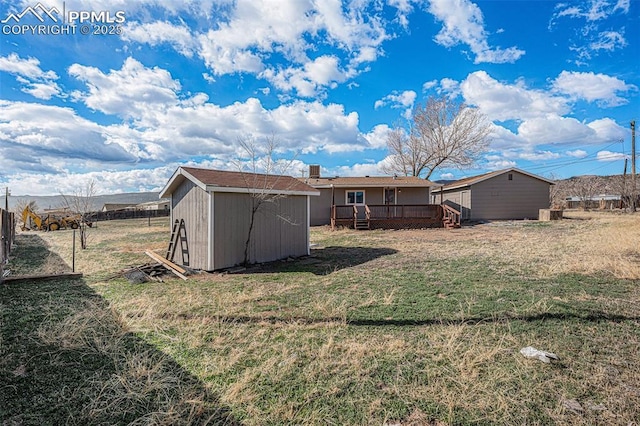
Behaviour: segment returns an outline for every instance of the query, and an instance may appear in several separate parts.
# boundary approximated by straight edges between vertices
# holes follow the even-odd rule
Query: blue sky
[[[480,109],[493,123],[490,148],[472,169],[438,169],[430,179],[454,179],[513,166],[548,177],[563,178],[583,174],[620,174],[631,149],[630,121],[638,118],[640,107],[640,2],[633,0],[537,1],[515,0],[405,0],[340,2],[333,0],[208,0],[198,1],[138,0],[0,1],[1,40],[0,63],[0,187],[8,186],[15,195],[46,195],[75,191],[90,179],[96,181],[101,193],[159,190],[179,164],[235,170],[239,138],[275,138],[283,158],[295,158],[290,174],[300,177],[310,164],[321,164],[323,175],[379,175],[387,156],[386,135],[391,127],[404,125],[413,108],[431,95],[450,96]]]

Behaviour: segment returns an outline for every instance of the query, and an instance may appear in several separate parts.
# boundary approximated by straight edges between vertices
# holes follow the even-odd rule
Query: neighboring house
[[[565,199],[565,204],[566,208],[571,209],[581,208],[588,209],[616,209],[621,208],[622,202],[622,198],[620,195],[604,194],[596,195],[584,199],[578,196],[570,196]]]
[[[368,208],[374,216],[378,213],[386,219],[391,215],[391,219],[401,219],[401,206],[406,206],[406,213],[422,213],[426,211],[430,213],[437,212],[434,208],[422,207],[429,205],[430,188],[436,185],[432,182],[416,177],[398,176],[370,177],[321,177],[319,166],[311,166],[309,176],[300,180],[320,191],[320,196],[311,199],[311,226],[332,224],[332,216],[340,215],[340,211],[344,212],[343,216],[351,216],[355,205],[362,220]],[[385,225],[390,225],[389,221],[385,219]],[[390,210],[388,206],[398,207]],[[347,220],[353,221],[351,217]]]
[[[105,203],[100,211],[105,212],[113,211],[130,210],[135,210],[135,206],[131,204],[108,203],[107,203]]]
[[[170,210],[170,199],[160,199],[162,200],[142,203],[137,204],[135,207],[138,210]]]
[[[510,168],[460,180],[432,189],[432,203],[444,202],[461,211],[463,220],[477,221],[485,220],[538,219],[540,209],[548,209],[550,205],[550,186],[555,183],[548,179],[514,168]]]
[[[252,204],[261,193],[273,196],[272,200],[263,204],[260,210],[255,214],[249,250],[249,263],[256,263],[272,261],[289,257],[309,254],[309,205],[311,196],[318,195],[318,191],[292,177],[224,171],[187,167],[179,167],[159,194],[170,199],[172,223],[183,221],[185,241],[181,241],[183,256],[177,262],[195,269],[218,270],[241,264],[244,260],[245,245],[249,234]],[[184,246],[187,252],[184,257]]]

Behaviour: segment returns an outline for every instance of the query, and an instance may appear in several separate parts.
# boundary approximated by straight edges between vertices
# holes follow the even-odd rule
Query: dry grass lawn
[[[49,353],[100,353],[113,371],[78,384],[88,399],[81,408],[59,416],[69,424],[98,423],[112,417],[124,424],[339,424],[420,425],[469,424],[595,424],[640,425],[640,250],[640,216],[595,212],[568,212],[566,220],[555,222],[498,222],[449,230],[356,231],[321,228],[312,229],[312,257],[255,267],[242,274],[198,274],[186,282],[168,277],[164,283],[129,284],[125,279],[107,279],[123,267],[149,261],[142,251],[151,249],[163,254],[170,233],[166,221],[133,221],[103,222],[90,233],[88,250],[77,253],[76,268],[86,274],[83,284],[104,303],[84,302],[68,306],[64,314],[55,314],[56,298],[40,303],[51,313],[31,322],[36,324],[22,336],[3,335],[0,369],[13,384],[30,374],[26,356],[8,356],[6,351],[22,339],[38,340]],[[34,261],[20,248],[8,268],[18,273],[67,271],[72,259],[70,231],[20,235],[19,244],[47,244],[48,255]],[[524,358],[518,350],[529,345],[559,354],[560,360],[549,364]],[[23,296],[19,289],[1,288],[5,323],[11,319],[12,306],[5,298]],[[14,411],[27,405],[10,399],[4,422],[25,420]],[[122,337],[134,335],[146,349],[133,351]],[[79,395],[62,393],[67,404],[77,403]],[[53,362],[45,354],[37,362]]]

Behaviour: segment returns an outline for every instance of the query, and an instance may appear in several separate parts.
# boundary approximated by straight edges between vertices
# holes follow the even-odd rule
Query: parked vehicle
[[[43,218],[35,212],[28,206],[22,211],[22,218],[23,224],[21,228],[23,231],[28,230],[32,230],[55,231],[61,229],[68,229],[66,228],[77,229],[80,225],[82,219],[80,215],[70,215],[62,217],[56,217],[50,214]]]

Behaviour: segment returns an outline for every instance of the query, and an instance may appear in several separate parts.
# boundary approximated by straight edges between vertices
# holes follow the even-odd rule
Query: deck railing
[[[442,207],[439,205],[426,204],[404,205],[366,205],[370,210],[370,220],[385,219],[418,219],[422,218],[429,219],[442,219]]]
[[[439,227],[443,226],[444,212],[442,205],[430,204],[380,205],[370,205],[368,204],[360,207],[364,210],[364,216],[359,218],[367,221],[367,229],[372,228],[402,228]],[[334,205],[331,209],[331,223],[332,227],[340,226],[357,227],[358,223],[358,207],[350,205]]]
[[[358,211],[357,207],[354,205],[333,205],[331,209],[331,223],[332,227],[343,225],[355,225],[357,219]]]
[[[455,227],[461,227],[461,212],[457,210],[449,205],[444,204],[442,205],[444,212],[444,216],[445,222],[448,222]]]

